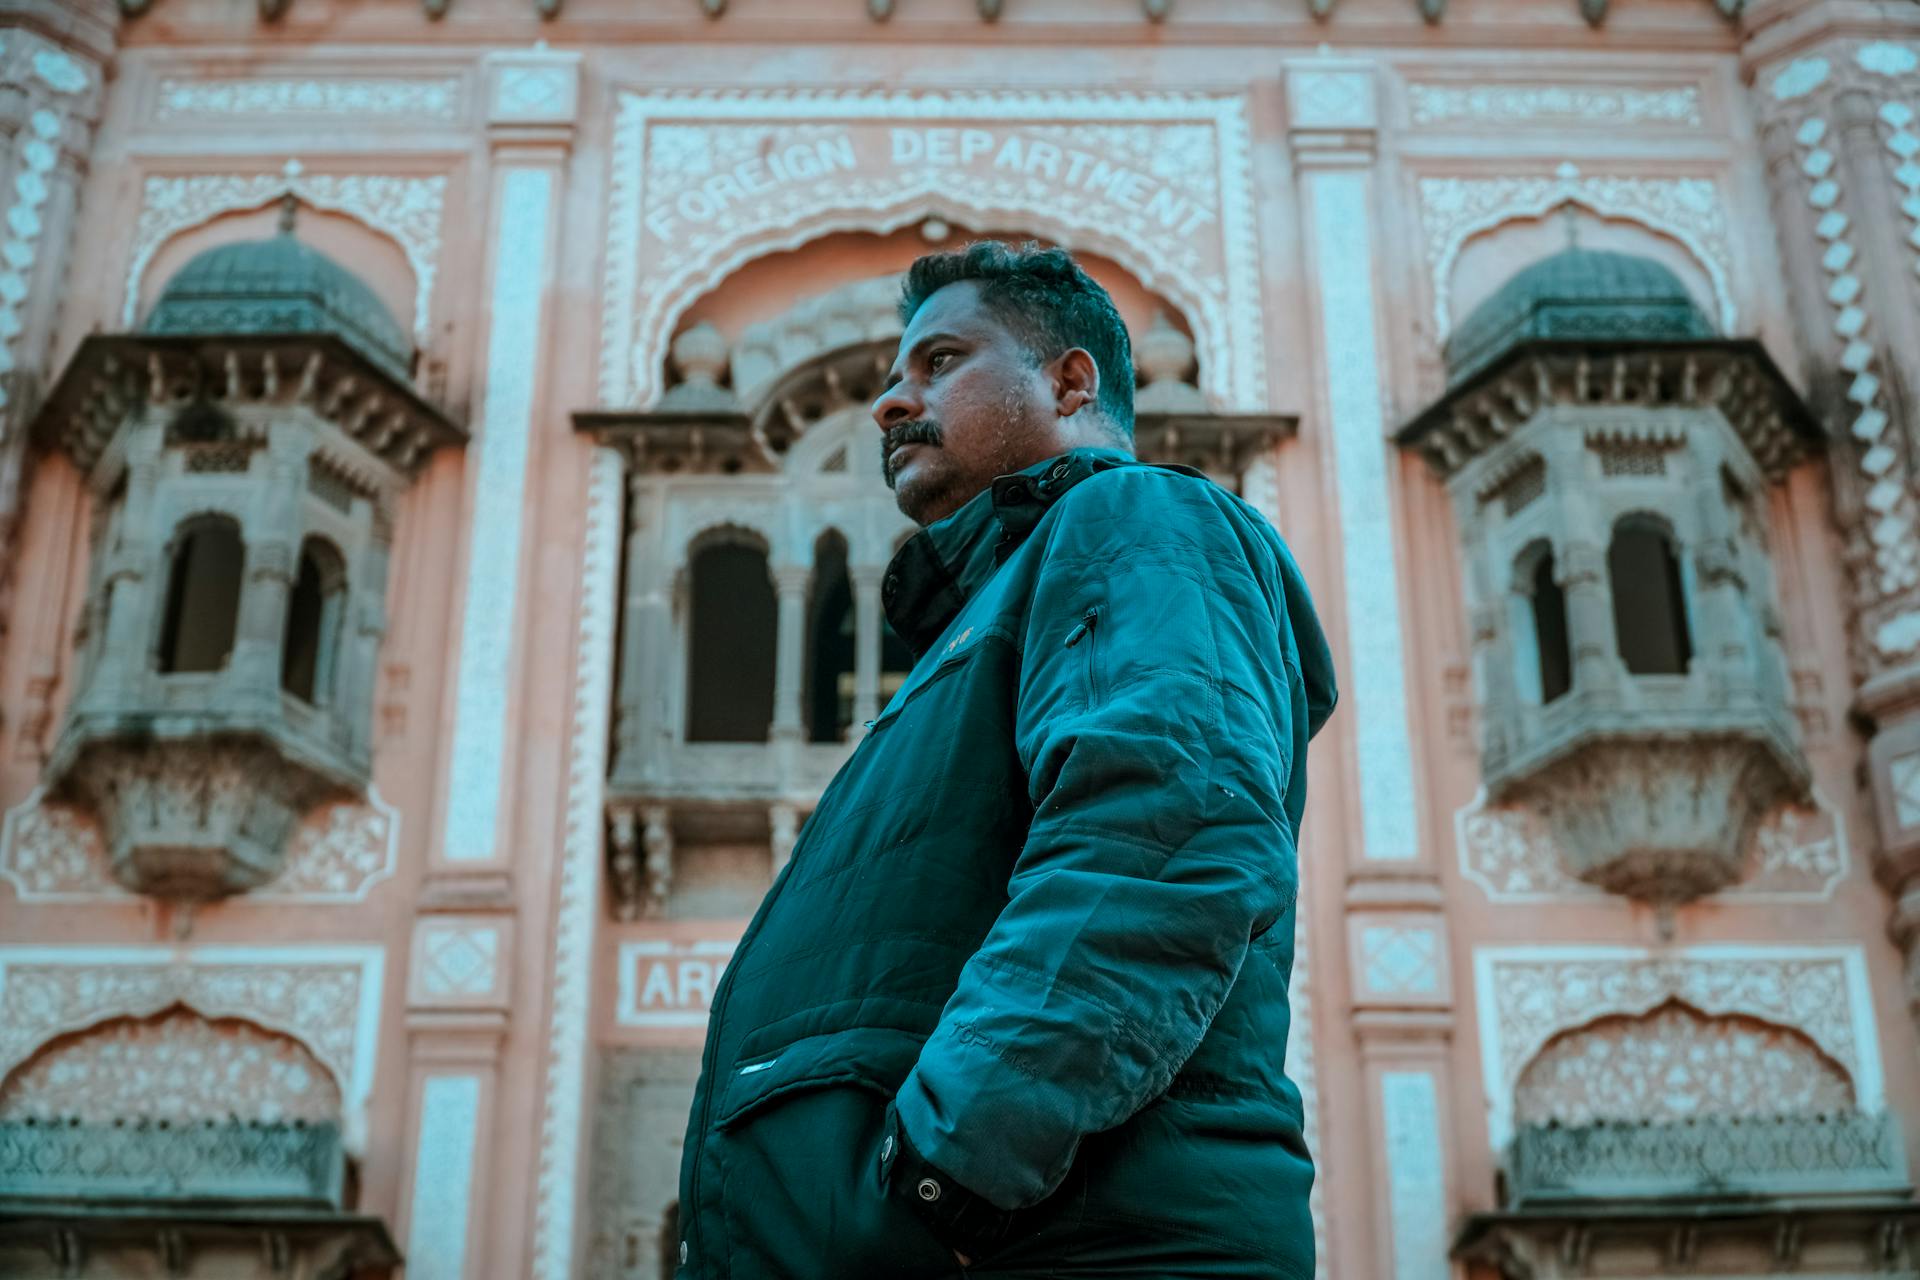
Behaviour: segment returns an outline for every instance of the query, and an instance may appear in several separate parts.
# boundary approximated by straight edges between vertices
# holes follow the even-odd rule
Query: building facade
[[[1196,465],[1267,513],[1306,569],[1335,650],[1345,699],[1313,750],[1288,1067],[1306,1097],[1320,1275],[1334,1279],[1915,1274],[1920,1253],[1920,399],[1920,6],[1853,0],[223,0],[0,0],[0,1274],[649,1279],[673,1273],[679,1150],[708,1001],[739,935],[830,778],[912,665],[879,605],[886,564],[911,530],[882,484],[870,405],[894,353],[898,273],[918,254],[985,234],[1068,245],[1112,292],[1136,343],[1141,456]]]

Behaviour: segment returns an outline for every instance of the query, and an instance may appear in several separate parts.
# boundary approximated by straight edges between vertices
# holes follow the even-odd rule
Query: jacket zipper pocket
[[[1097,701],[1094,633],[1099,620],[1099,607],[1095,606],[1087,609],[1081,620],[1068,634],[1064,643],[1064,648],[1071,649],[1086,641],[1085,677],[1089,704]]]

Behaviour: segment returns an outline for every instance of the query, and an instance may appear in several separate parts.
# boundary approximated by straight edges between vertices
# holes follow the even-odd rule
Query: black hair
[[[1016,335],[1038,363],[1049,361],[1075,346],[1091,353],[1101,377],[1097,404],[1113,431],[1131,446],[1134,421],[1134,375],[1129,334],[1107,291],[1084,272],[1067,251],[1030,242],[1015,246],[996,240],[981,240],[959,249],[927,255],[916,260],[905,275],[899,312],[906,324],[934,292],[965,280],[979,282],[981,301]]]

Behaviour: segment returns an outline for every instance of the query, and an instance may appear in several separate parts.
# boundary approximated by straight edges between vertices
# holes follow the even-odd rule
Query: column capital
[[[484,60],[487,127],[494,142],[570,146],[577,125],[580,104],[581,54],[551,50],[541,41],[530,49],[492,52]]]
[[[1378,92],[1373,64],[1330,58],[1317,58],[1291,63],[1285,72],[1288,133],[1296,161],[1303,167],[1364,167],[1372,162],[1379,123]]]

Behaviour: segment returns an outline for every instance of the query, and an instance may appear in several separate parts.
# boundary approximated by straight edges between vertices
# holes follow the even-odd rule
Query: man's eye
[[[941,371],[954,357],[956,353],[949,350],[938,350],[929,355],[929,369],[936,373]]]

